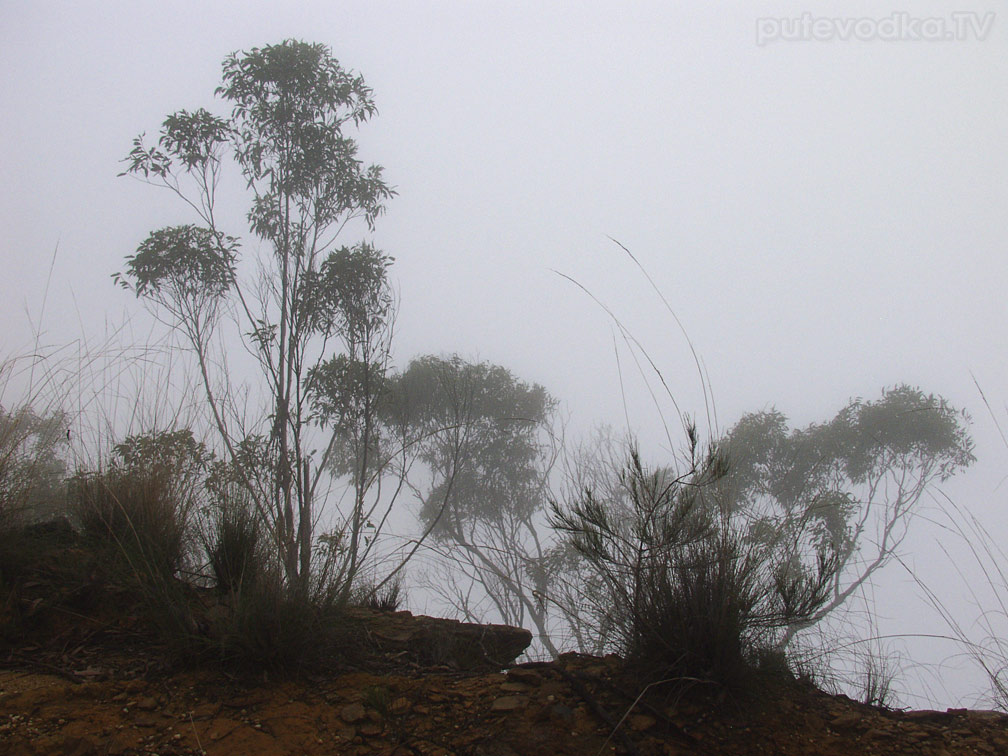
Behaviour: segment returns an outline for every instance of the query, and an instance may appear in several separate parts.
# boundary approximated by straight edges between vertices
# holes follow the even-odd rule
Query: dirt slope
[[[1008,715],[980,712],[893,712],[877,710],[791,682],[771,682],[754,702],[717,703],[697,691],[672,701],[653,695],[632,707],[631,693],[621,691],[618,660],[568,656],[555,663],[518,666],[504,673],[460,673],[444,668],[389,670],[379,673],[359,671],[296,681],[238,680],[219,671],[141,672],[134,658],[89,658],[86,668],[44,671],[20,653],[0,673],[0,754],[90,754],[260,754],[264,755],[345,754],[510,756],[532,754],[821,754],[825,756],[855,754],[1008,754]]]
[[[874,709],[782,677],[764,677],[750,697],[721,699],[702,684],[674,695],[668,686],[656,685],[641,697],[641,687],[616,657],[599,658],[568,655],[553,663],[508,666],[530,642],[530,633],[512,628],[469,625],[393,612],[354,609],[343,618],[359,648],[326,673],[306,668],[283,679],[260,672],[243,675],[169,654],[140,620],[144,608],[130,592],[92,578],[89,563],[72,549],[40,554],[38,565],[0,595],[0,756],[110,754],[311,756],[325,754],[408,756],[664,755],[695,754],[730,756],[757,754],[844,756],[859,754],[894,754],[943,756],[1008,754],[1008,716],[989,712],[896,712]]]

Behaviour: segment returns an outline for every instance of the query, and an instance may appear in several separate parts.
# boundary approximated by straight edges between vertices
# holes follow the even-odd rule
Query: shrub
[[[233,593],[253,584],[261,572],[265,557],[262,546],[262,530],[253,508],[239,493],[219,503],[215,509],[212,530],[207,547],[207,557],[214,584],[221,593]]]
[[[249,579],[248,574],[236,590],[220,597],[220,603],[212,612],[206,647],[222,662],[237,668],[266,669],[283,674],[292,674],[306,669],[318,671],[344,660],[360,646],[360,636],[349,626],[340,606],[333,602],[327,602],[290,586],[278,565],[268,566],[258,563],[254,579]]]
[[[393,612],[398,610],[406,603],[406,594],[401,581],[398,577],[377,588],[373,582],[362,584],[356,588],[350,602],[351,604],[381,611]]]
[[[191,587],[187,580],[198,557],[195,516],[200,500],[198,469],[209,458],[201,444],[194,441],[189,430],[133,435],[115,447],[112,460],[100,470],[79,472],[68,482],[68,510],[78,526],[85,544],[105,563],[111,581],[123,587],[139,605],[150,626],[175,652],[187,654],[193,649],[197,628]]]
[[[729,463],[714,445],[700,455],[695,427],[688,427],[689,455],[685,473],[646,469],[634,447],[620,476],[620,500],[598,499],[591,488],[582,490],[567,505],[553,504],[552,524],[566,536],[587,565],[588,583],[596,588],[581,609],[590,615],[589,625],[610,634],[615,650],[650,679],[704,680],[732,687],[742,685],[768,655],[783,628],[813,612],[828,598],[829,581],[836,568],[835,556],[819,552],[815,571],[805,571],[789,544],[748,537],[750,525],[728,505],[721,486]]]
[[[121,557],[136,577],[146,580],[171,580],[180,573],[191,555],[189,510],[172,493],[172,488],[166,474],[160,471],[126,471],[113,468],[105,471],[77,474],[69,483],[70,508],[85,538],[99,546],[108,546],[110,554]]]

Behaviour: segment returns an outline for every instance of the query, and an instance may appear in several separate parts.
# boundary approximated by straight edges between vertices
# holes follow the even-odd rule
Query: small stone
[[[523,692],[527,692],[531,689],[527,684],[519,682],[512,682],[508,681],[501,684],[500,689],[506,692],[515,692],[519,693]]]
[[[195,720],[206,719],[216,716],[221,711],[221,704],[216,702],[210,703],[209,702],[198,705],[190,712],[190,716]],[[188,716],[183,718],[188,720]]]
[[[491,707],[493,711],[511,711],[524,707],[526,700],[519,696],[504,696],[495,700]]]
[[[655,718],[644,714],[638,714],[630,717],[629,722],[630,728],[635,731],[640,732],[650,729],[655,726],[656,722]]]
[[[890,738],[894,735],[891,732],[875,727],[869,729],[864,733],[864,737],[870,739],[885,739]]]
[[[543,682],[542,676],[534,670],[518,667],[510,669],[507,673],[507,678],[508,682],[521,683],[531,686],[537,686]]]
[[[567,706],[562,704],[556,704],[550,708],[551,717],[562,721],[569,722],[573,720],[575,715],[574,710]]]
[[[360,733],[366,736],[374,736],[380,734],[384,728],[379,723],[368,721],[359,726]]]
[[[904,719],[911,720],[924,720],[941,719],[947,716],[946,712],[941,712],[934,710],[916,710],[903,713]]]
[[[366,709],[359,703],[353,703],[345,706],[340,710],[340,717],[346,722],[351,724],[366,718]]]
[[[862,719],[861,715],[855,712],[846,712],[834,717],[830,722],[830,726],[842,729],[852,728],[862,723]]]

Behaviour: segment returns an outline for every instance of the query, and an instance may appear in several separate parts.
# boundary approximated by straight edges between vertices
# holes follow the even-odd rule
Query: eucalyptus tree
[[[389,384],[389,406],[401,427],[409,427],[417,458],[427,467],[429,486],[419,493],[419,524],[435,550],[446,557],[449,568],[431,586],[469,621],[486,620],[484,612],[491,608],[502,622],[516,626],[531,624],[544,648],[553,655],[559,652],[551,637],[548,597],[556,564],[545,520],[550,471],[559,451],[549,440],[549,428],[557,403],[541,385],[523,382],[505,368],[485,362],[474,363],[455,357],[426,356],[415,360]]]
[[[386,275],[392,259],[368,243],[340,244],[348,227],[371,231],[394,192],[384,180],[381,166],[363,164],[349,132],[377,114],[372,92],[361,76],[343,68],[325,45],[290,40],[230,55],[224,60],[222,85],[215,92],[231,109],[224,117],[203,109],[179,111],[165,118],[155,145],[146,144],[142,135],[135,140],[124,173],[169,190],[186,207],[192,222],[155,230],[141,243],[116,281],[150,303],[157,314],[182,333],[197,358],[209,409],[226,454],[237,465],[250,441],[266,445],[269,475],[258,469],[242,476],[261,517],[274,537],[278,556],[289,585],[305,587],[311,575],[315,521],[335,453],[344,447],[349,429],[372,426],[359,415],[374,412],[371,398],[387,368],[394,303]],[[236,319],[248,352],[254,357],[266,398],[263,415],[246,425],[233,399],[226,372],[227,355],[214,352],[226,313]],[[365,437],[355,464],[353,512],[343,514],[337,538],[345,558],[339,576],[348,586],[359,568],[358,548],[371,446]],[[245,240],[221,216],[220,190],[228,166],[237,167],[249,196]],[[257,278],[240,274],[248,262],[259,268]],[[375,381],[354,379],[359,364]]]
[[[830,420],[792,430],[785,416],[774,409],[744,415],[715,445],[724,470],[705,483],[702,504],[723,519],[740,538],[739,546],[750,555],[771,555],[760,563],[777,565],[774,578],[802,600],[802,611],[779,612],[772,647],[783,651],[798,633],[817,624],[841,607],[899,553],[921,500],[933,486],[947,480],[974,462],[972,441],[967,431],[969,418],[943,398],[904,384],[884,391],[878,400],[853,399]],[[679,506],[679,498],[639,494],[645,481],[680,480],[676,472],[656,467],[645,477],[637,466],[625,464],[621,444],[605,431],[571,461],[566,508],[561,507],[560,527],[577,538],[587,562],[575,560],[562,572],[553,593],[569,619],[568,626],[581,649],[599,653],[617,645],[621,618],[611,616],[614,596],[591,559],[607,558],[603,575],[610,576],[612,565],[629,570],[635,559],[602,552],[605,543],[637,545],[634,528],[644,521],[637,510],[642,500]],[[591,543],[583,539],[593,534],[606,537]],[[621,591],[634,581],[615,581]]]
[[[945,481],[974,462],[973,443],[967,431],[968,417],[943,398],[904,384],[884,391],[877,400],[852,399],[832,420],[795,429],[788,428],[787,417],[775,410],[747,414],[725,436],[721,446],[730,464],[724,495],[734,508],[748,518],[749,539],[758,542],[806,542],[795,553],[814,554],[826,549],[837,556],[837,569],[832,573],[828,600],[807,616],[789,625],[779,641],[783,649],[800,630],[813,626],[841,606],[898,553],[920,501],[932,486]],[[798,561],[796,571],[809,568]]]

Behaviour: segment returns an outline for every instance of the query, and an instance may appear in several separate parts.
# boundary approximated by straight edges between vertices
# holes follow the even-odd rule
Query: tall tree
[[[725,480],[727,498],[750,518],[749,537],[756,541],[807,539],[806,555],[825,547],[837,555],[840,564],[832,579],[830,599],[808,616],[788,627],[781,640],[781,649],[801,630],[813,626],[839,607],[894,557],[906,536],[917,505],[932,484],[945,481],[974,461],[973,445],[966,429],[969,417],[955,409],[943,398],[903,384],[884,391],[878,400],[853,399],[832,420],[791,430],[784,415],[775,410],[746,414],[727,434],[721,446],[731,466]]]
[[[376,115],[372,92],[360,76],[343,68],[324,45],[291,40],[227,56],[223,64],[223,81],[217,92],[231,107],[229,116],[219,117],[203,109],[173,113],[164,122],[156,146],[146,146],[142,136],[136,139],[124,172],[166,188],[183,200],[198,222],[156,230],[138,247],[118,281],[153,304],[157,313],[183,333],[196,355],[213,420],[230,459],[239,461],[243,442],[259,435],[267,440],[272,475],[246,475],[246,483],[273,537],[289,584],[305,587],[311,572],[316,498],[340,436],[347,429],[327,407],[347,401],[347,393],[376,391],[374,384],[340,381],[339,361],[367,364],[367,374],[386,370],[394,302],[386,279],[391,259],[367,243],[337,247],[342,232],[355,221],[370,231],[394,191],[385,183],[380,166],[365,166],[357,157],[357,144],[346,132]],[[224,309],[234,312],[250,352],[258,363],[268,398],[263,418],[249,428],[232,402],[213,371],[227,359],[212,352]],[[233,158],[250,193],[248,227],[265,253],[255,256],[259,279],[248,284],[238,275],[240,239],[227,233],[219,218],[217,196],[227,154]],[[343,577],[349,584],[359,568],[357,556],[366,475],[356,475],[354,504],[341,529],[350,535]],[[355,397],[370,412],[370,399]]]

